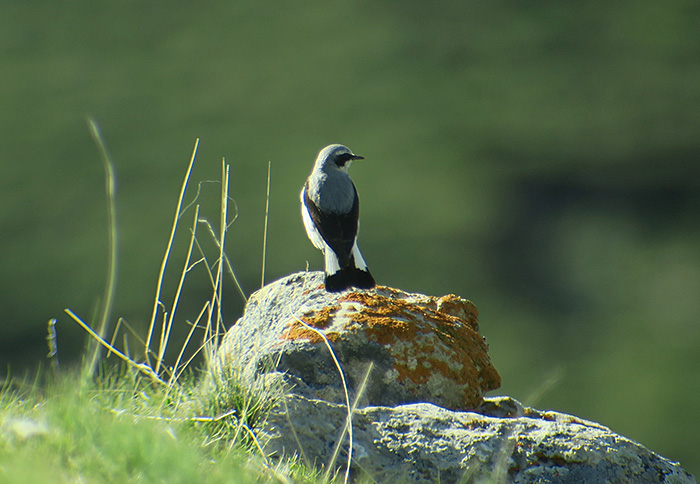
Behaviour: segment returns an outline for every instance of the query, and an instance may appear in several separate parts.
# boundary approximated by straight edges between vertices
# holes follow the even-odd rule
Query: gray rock
[[[354,480],[384,483],[542,483],[563,484],[664,483],[669,484],[696,483],[695,479],[678,465],[601,425],[557,412],[543,412],[528,408],[509,398],[488,399],[478,412],[459,412],[424,403],[389,407],[367,407],[355,411],[352,420],[352,458],[351,475]],[[263,433],[267,451],[276,456],[297,454],[312,465],[330,465],[337,441],[343,442],[334,467],[342,471],[347,462],[349,446],[348,434],[343,432],[348,413],[344,406],[290,394],[270,415]]]
[[[531,409],[508,397],[483,399],[484,392],[497,388],[501,381],[487,354],[488,347],[478,332],[476,308],[468,301],[452,295],[436,298],[379,286],[371,291],[353,291],[331,294],[324,290],[322,273],[298,273],[275,282],[251,295],[243,317],[227,332],[210,367],[209,392],[226,386],[227,381],[242,385],[254,394],[276,393],[281,398],[276,401],[258,437],[267,453],[278,457],[299,455],[309,463],[340,472],[349,460],[353,481],[387,483],[549,483],[553,484],[614,483],[696,483],[695,479],[679,466],[603,426],[568,415]],[[347,400],[357,407],[348,419]],[[341,374],[328,346],[339,361]]]
[[[240,368],[242,377],[251,387],[261,378],[283,380],[295,393],[336,403],[346,403],[345,386],[353,400],[364,381],[364,391],[359,392],[361,405],[394,405],[416,402],[428,402],[458,410],[474,409],[482,403],[483,393],[500,387],[500,377],[490,362],[485,341],[478,333],[477,311],[472,303],[453,295],[434,297],[408,293],[379,285],[376,289],[329,293],[324,290],[322,272],[301,272],[269,284],[250,297],[243,316],[225,335],[212,368],[215,379],[226,369]],[[343,369],[344,386],[333,355]],[[332,346],[334,355],[327,349]]]

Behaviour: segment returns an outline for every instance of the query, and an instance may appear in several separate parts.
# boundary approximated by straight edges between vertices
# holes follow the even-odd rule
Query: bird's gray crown
[[[363,159],[364,157],[356,155],[348,148],[346,146],[338,144],[332,144],[322,149],[319,153],[315,163],[315,169],[324,169],[341,168],[339,169],[347,168],[353,160]]]

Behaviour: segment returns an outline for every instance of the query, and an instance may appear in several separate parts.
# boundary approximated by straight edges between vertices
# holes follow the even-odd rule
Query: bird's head
[[[365,159],[363,156],[355,155],[350,149],[345,146],[337,144],[333,144],[326,147],[321,150],[318,155],[315,166],[316,168],[320,168],[325,171],[335,170],[339,170],[346,173],[353,160]]]

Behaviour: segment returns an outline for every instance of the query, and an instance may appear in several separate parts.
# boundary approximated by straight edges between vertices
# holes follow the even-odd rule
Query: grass
[[[153,386],[129,370],[107,378],[100,378],[94,384],[82,385],[76,376],[62,378],[42,391],[33,387],[27,392],[5,387],[0,408],[3,447],[0,459],[0,473],[6,483],[23,482],[199,482],[216,483],[236,475],[243,482],[253,482],[252,473],[245,471],[245,461],[235,453],[212,455],[197,441],[195,428],[185,420],[172,417],[178,414],[174,407],[162,407],[163,388]]]
[[[228,215],[229,200],[228,191],[229,165],[222,163],[220,224],[218,235],[209,221],[201,217],[196,195],[192,203],[184,205],[188,181],[196,157],[198,141],[195,145],[178,200],[171,233],[159,274],[150,326],[144,339],[120,319],[110,338],[108,329],[116,283],[117,238],[114,191],[114,169],[95,121],[89,118],[88,123],[104,161],[110,232],[109,266],[104,298],[95,324],[88,323],[68,308],[66,312],[90,336],[80,369],[65,369],[59,366],[55,320],[49,321],[47,338],[51,360],[50,370],[39,371],[33,382],[7,379],[0,390],[0,482],[6,484],[30,482],[171,483],[265,483],[288,482],[313,483],[332,482],[334,478],[291,458],[271,462],[263,452],[257,433],[268,412],[282,395],[278,388],[251,388],[241,383],[235,369],[225,369],[222,379],[198,378],[192,363],[196,355],[203,354],[205,362],[211,362],[225,328],[220,308],[225,273],[230,275],[244,298],[230,263],[224,253],[226,232],[233,222]],[[190,330],[171,364],[165,359],[173,325],[178,324],[177,307],[188,273],[196,266],[206,267],[211,283],[212,297],[204,302],[197,319],[189,324]],[[195,217],[189,231],[189,246],[171,302],[165,303],[164,276],[170,265],[170,253],[182,218],[189,209]],[[216,244],[216,260],[210,263],[197,236],[198,225],[203,225]],[[128,343],[129,335],[144,347],[133,356]],[[114,346],[120,335],[125,341],[121,348]],[[109,356],[119,357],[116,363],[108,363]]]
[[[306,469],[301,463],[293,461],[272,465],[250,443],[244,422],[254,423],[263,416],[263,406],[251,407],[240,387],[221,389],[218,400],[211,400],[198,393],[192,379],[179,386],[177,393],[145,377],[131,367],[123,366],[99,374],[89,383],[83,383],[78,372],[47,382],[44,386],[7,384],[0,393],[0,481],[7,484],[31,482],[73,483],[78,482],[122,483],[164,482],[173,483],[321,482],[316,471]],[[230,407],[231,402],[249,410],[248,414],[235,411],[216,416],[215,411]]]

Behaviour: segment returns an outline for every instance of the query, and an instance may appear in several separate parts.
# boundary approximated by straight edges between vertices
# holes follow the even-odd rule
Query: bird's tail
[[[376,286],[375,280],[368,269],[358,269],[352,264],[343,268],[332,274],[326,276],[325,282],[326,290],[330,292],[339,292],[352,287],[360,289],[370,289]]]

